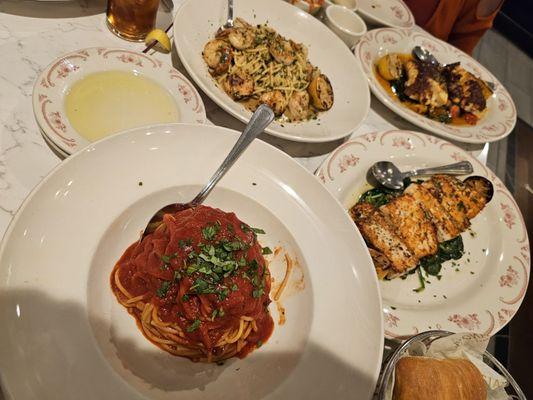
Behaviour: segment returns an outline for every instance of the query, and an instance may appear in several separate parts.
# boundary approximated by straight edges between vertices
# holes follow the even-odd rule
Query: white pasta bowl
[[[62,162],[30,195],[8,229],[0,250],[0,326],[0,379],[7,398],[26,399],[36,398],[60,400],[83,399],[121,400],[170,399],[176,400],[243,399],[323,399],[334,393],[337,398],[371,399],[378,376],[383,350],[383,327],[378,283],[363,240],[340,205],[315,178],[284,153],[263,142],[255,140],[210,195],[204,204],[235,213],[243,221],[266,231],[258,238],[263,246],[282,248],[280,255],[267,256],[274,284],[280,284],[285,274],[284,252],[294,260],[294,266],[279,302],[271,302],[269,310],[275,322],[274,332],[267,342],[244,359],[230,359],[222,365],[194,363],[187,359],[173,356],[146,340],[127,311],[117,302],[110,286],[110,272],[126,248],[136,240],[152,214],[164,204],[191,199],[216,169],[239,136],[237,132],[209,125],[171,124],[137,129],[96,142]],[[309,385],[310,378],[321,384]],[[284,308],[285,322],[279,320]]]
[[[240,17],[252,24],[261,24],[266,23],[280,34],[299,43],[303,43],[309,50],[309,61],[320,69],[330,80],[334,93],[334,103],[331,109],[318,115],[317,119],[294,123],[276,121],[265,130],[269,134],[289,140],[304,142],[326,142],[340,139],[349,135],[361,124],[368,112],[370,104],[370,97],[367,84],[358,61],[340,39],[316,18],[282,0],[236,0],[234,6],[235,17]],[[198,86],[214,101],[227,112],[246,123],[253,114],[241,104],[233,100],[217,84],[210,74],[202,56],[202,52],[206,43],[213,38],[217,30],[226,22],[226,0],[205,0],[201,8],[195,0],[187,0],[177,11],[174,23],[174,39],[178,54],[187,71]]]

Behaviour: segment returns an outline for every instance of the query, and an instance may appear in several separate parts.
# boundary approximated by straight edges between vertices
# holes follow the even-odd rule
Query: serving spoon
[[[256,110],[235,144],[217,170],[197,195],[190,201],[186,203],[175,203],[166,205],[157,211],[151,218],[141,234],[140,240],[153,231],[162,223],[163,214],[174,213],[195,207],[203,203],[206,198],[220,180],[234,164],[251,143],[274,119],[274,112],[266,105],[262,103]]]
[[[431,64],[436,66],[440,65],[440,64],[434,55],[428,50],[419,46],[415,46],[412,51],[413,55],[418,59],[423,62],[427,62]],[[495,90],[496,86],[493,82],[489,81],[484,81],[493,93]]]
[[[370,171],[373,177],[382,185],[390,189],[400,190],[404,188],[404,179],[416,176],[425,176],[437,174],[465,175],[473,173],[473,168],[470,162],[466,161],[462,161],[457,163],[436,167],[417,169],[410,170],[412,171],[401,172],[394,163],[387,161],[381,161],[374,163],[370,169]]]

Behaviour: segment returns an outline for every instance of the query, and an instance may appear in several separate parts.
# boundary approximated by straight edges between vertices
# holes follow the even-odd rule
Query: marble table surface
[[[41,135],[33,115],[31,98],[34,81],[43,68],[61,54],[83,48],[96,46],[119,47],[142,51],[143,44],[127,42],[113,35],[105,25],[105,0],[73,0],[60,2],[19,0],[1,0],[0,5],[0,111],[0,236],[2,236],[15,213],[26,196],[61,160],[48,147]],[[340,142],[321,144],[309,144],[295,143],[264,135],[262,139],[289,153],[310,171],[314,172],[321,162]],[[371,109],[361,126],[354,132],[352,136],[374,131],[394,129],[404,129],[421,130],[389,111],[376,98],[372,97]],[[208,118],[215,124],[237,129],[244,125],[227,114],[204,95]],[[151,55],[184,71],[176,53],[166,54],[151,51]],[[460,145],[472,151],[485,163],[489,145]],[[158,15],[158,26],[165,27],[171,22],[172,14],[161,10]],[[182,0],[173,0],[177,7]]]

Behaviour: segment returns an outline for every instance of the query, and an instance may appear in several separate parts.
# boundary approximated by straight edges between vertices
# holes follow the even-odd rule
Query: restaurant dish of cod
[[[451,259],[458,259],[464,254],[460,234],[470,227],[470,222],[486,205],[491,200],[493,193],[492,183],[483,177],[473,176],[462,181],[449,175],[435,175],[430,180],[410,183],[403,192],[386,190],[386,194],[379,203],[373,201],[381,189],[373,189],[363,194],[358,202],[348,212],[356,224],[367,244],[379,278],[389,279],[405,275],[421,265],[429,268],[429,275],[439,275],[440,267],[433,274],[431,268],[435,268],[434,264]],[[457,255],[436,259],[437,255],[447,251],[446,244],[459,247]]]
[[[241,18],[236,18],[234,27],[219,30],[213,39],[206,43],[202,54],[211,74],[223,90],[234,100],[242,104],[252,112],[261,104],[266,104],[272,109],[278,119],[288,122],[304,121],[315,118],[319,112],[328,110],[333,106],[334,100],[333,88],[327,76],[309,62],[307,49],[303,44],[297,43],[282,36],[265,24],[253,26]]]
[[[381,85],[402,103],[410,109],[420,114],[443,123],[462,125],[466,124],[475,125],[486,112],[487,108],[487,101],[493,93],[485,81],[468,72],[457,62],[445,65],[422,61],[410,54],[392,53],[380,58],[376,64],[376,74]]]

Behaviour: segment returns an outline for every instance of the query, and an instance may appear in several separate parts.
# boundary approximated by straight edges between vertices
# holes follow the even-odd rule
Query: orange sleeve
[[[471,55],[475,47],[486,31],[492,27],[494,19],[498,13],[504,1],[499,2],[495,9],[488,16],[479,16],[479,8],[480,0],[467,0],[463,11],[457,20],[448,38],[448,42]]]
[[[446,41],[471,55],[473,50],[481,38],[485,31],[489,29],[503,2],[502,0],[494,11],[490,15],[480,17],[478,14],[479,3],[484,0],[437,0],[438,3],[435,8],[435,1],[407,0],[406,2],[412,10],[418,25],[439,39]],[[432,15],[427,19],[431,9],[433,9]]]

